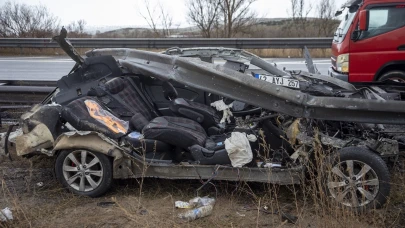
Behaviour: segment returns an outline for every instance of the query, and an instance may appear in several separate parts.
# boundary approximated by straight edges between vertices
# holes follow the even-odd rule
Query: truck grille
[[[336,58],[337,57],[333,56],[331,58],[332,67],[336,70],[337,70],[336,67]]]

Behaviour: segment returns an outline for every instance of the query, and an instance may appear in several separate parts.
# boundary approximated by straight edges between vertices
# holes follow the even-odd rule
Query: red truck
[[[343,6],[341,10],[337,12],[337,16],[342,14],[343,18],[334,36],[332,47],[332,65],[329,69],[329,75],[336,78],[351,82],[363,82],[393,80],[400,82],[405,82],[405,0],[351,0]]]

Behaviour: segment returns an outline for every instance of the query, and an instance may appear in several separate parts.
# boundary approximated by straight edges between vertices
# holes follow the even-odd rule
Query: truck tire
[[[387,166],[380,156],[364,148],[356,147],[348,147],[340,150],[340,151],[329,158],[330,169],[326,172],[324,186],[328,197],[335,201],[339,206],[348,208],[358,213],[364,212],[374,208],[379,208],[384,205],[390,192],[390,174]]]
[[[379,81],[391,80],[403,83],[405,83],[405,72],[403,71],[389,71],[381,76],[378,80]]]
[[[97,197],[102,195],[108,191],[112,184],[113,174],[112,162],[109,157],[101,153],[93,152],[82,149],[75,150],[65,150],[59,153],[55,163],[55,173],[58,180],[62,185],[70,191],[76,194],[92,197]]]

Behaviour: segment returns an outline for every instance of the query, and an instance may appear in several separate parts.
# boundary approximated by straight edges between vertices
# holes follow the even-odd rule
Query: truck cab
[[[334,35],[332,46],[332,65],[329,70],[330,76],[354,83],[359,82],[366,82],[392,80],[405,83],[405,0],[352,0],[347,3],[336,13],[343,18]]]

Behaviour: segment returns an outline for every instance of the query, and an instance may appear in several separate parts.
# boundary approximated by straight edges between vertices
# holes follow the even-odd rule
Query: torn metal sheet
[[[172,80],[186,85],[192,87],[257,106],[273,111],[296,117],[300,117],[327,120],[373,123],[396,124],[405,124],[405,108],[402,104],[403,102],[395,101],[369,100],[354,98],[330,97],[324,97],[314,96],[295,90],[269,83],[265,83],[252,77],[249,77],[244,74],[225,68],[221,66],[187,58],[172,56],[144,51],[125,49],[114,50],[113,48],[106,50],[94,50],[101,55],[107,55],[120,56],[120,64],[136,74],[148,75],[165,81]]]
[[[54,140],[52,134],[49,130],[49,129],[46,125],[41,123],[41,124],[36,125],[30,132],[17,137],[16,138],[16,151],[18,156],[22,156],[44,148],[49,148],[53,146]]]
[[[131,164],[131,160],[128,159],[129,156],[125,154],[125,149],[121,147],[113,140],[99,133],[90,131],[77,131],[73,132],[67,132],[62,134],[55,140],[53,150],[49,153],[45,153],[52,156],[58,151],[66,149],[70,150],[79,149],[83,149],[108,155],[110,157],[114,158],[113,166],[114,172],[113,171],[114,178],[124,179],[133,177],[134,175],[132,171]]]
[[[152,164],[147,164],[137,160],[133,160],[134,175],[133,178],[140,178],[155,177],[167,179],[189,179],[206,180],[211,179],[214,173],[216,174],[215,179],[216,180],[251,182],[258,182],[285,185],[296,184],[300,184],[303,179],[304,170],[302,166],[300,166],[293,168],[277,168],[273,169],[265,168],[253,168],[247,167],[237,168],[233,167],[216,165],[217,166],[209,165],[197,165],[191,164],[187,165],[163,164],[156,163]]]
[[[117,143],[113,140],[107,137],[100,133],[91,131],[76,131],[72,132],[66,132],[61,135],[54,141],[53,154],[58,150],[79,148],[83,149],[87,149],[91,151],[95,151],[103,153],[115,158],[115,159],[119,159],[123,157],[122,153],[123,149],[119,147]]]
[[[311,56],[309,51],[307,47],[305,46],[303,50],[304,54],[305,62],[309,73],[315,74],[319,74],[318,70],[314,64]]]

